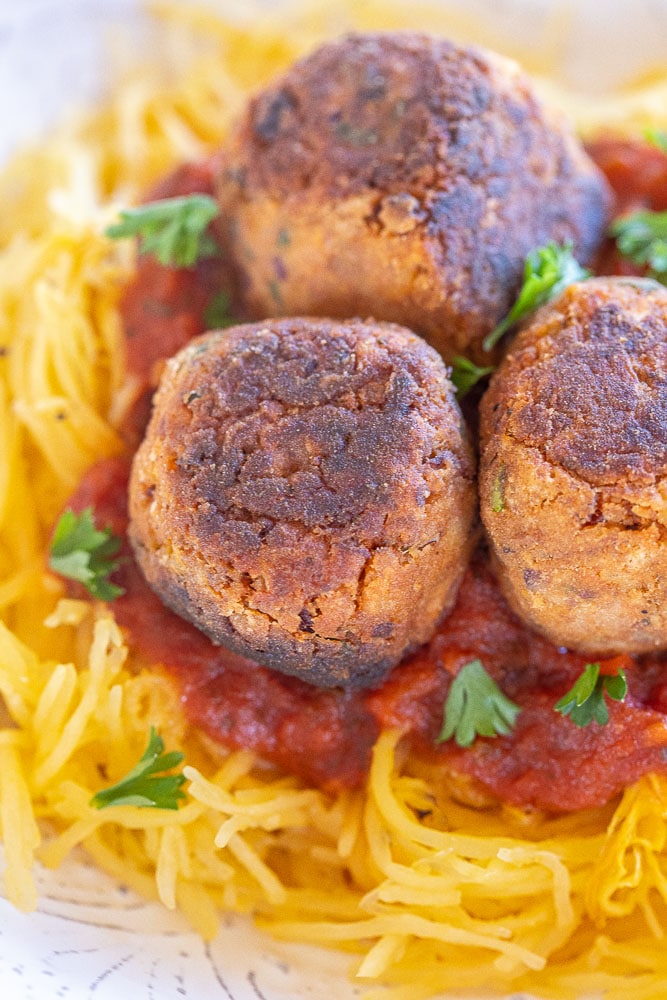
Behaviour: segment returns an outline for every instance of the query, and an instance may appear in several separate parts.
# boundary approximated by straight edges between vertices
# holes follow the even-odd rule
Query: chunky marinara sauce
[[[351,692],[319,689],[251,662],[211,643],[204,635],[163,606],[144,581],[126,545],[126,557],[116,578],[126,589],[113,608],[139,658],[177,679],[188,720],[225,746],[248,748],[309,782],[331,790],[360,785],[369,767],[372,746],[381,728],[398,727],[407,732],[415,751],[449,770],[472,778],[477,786],[502,801],[560,811],[601,805],[647,771],[667,771],[667,659],[655,656],[617,658],[602,665],[603,673],[626,667],[630,692],[624,703],[609,702],[609,723],[580,728],[554,711],[554,704],[572,685],[590,658],[556,648],[526,628],[509,610],[480,549],[466,573],[456,606],[428,644],[397,667],[378,690]],[[128,342],[128,364],[137,384],[136,403],[126,420],[127,456],[100,463],[84,480],[71,504],[78,510],[93,503],[99,521],[123,536],[127,522],[126,495],[132,447],[142,435],[159,362],[205,329],[205,310],[224,283],[224,264],[208,261],[186,270],[173,270],[141,257],[136,278],[124,294],[123,313]],[[511,736],[477,739],[469,749],[438,741],[450,680],[464,664],[477,657],[521,711]],[[608,138],[589,145],[589,152],[605,172],[617,195],[619,212],[639,207],[667,209],[667,156],[647,145]],[[151,198],[212,191],[213,167],[207,164],[182,168],[151,192]],[[601,252],[599,273],[629,273],[610,245]]]

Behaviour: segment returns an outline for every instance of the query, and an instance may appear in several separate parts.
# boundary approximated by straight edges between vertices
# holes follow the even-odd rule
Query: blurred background
[[[136,0],[0,0],[0,158],[4,158],[15,145],[43,131],[63,110],[97,98],[104,87],[110,44],[117,60],[130,60],[155,49],[145,5]],[[487,44],[521,60],[528,70],[556,74],[571,90],[597,94],[647,78],[667,61],[667,0],[439,0],[430,0],[448,12],[452,37]],[[303,6],[278,0],[199,0],[211,7],[222,6],[239,18],[275,16],[276,12]],[[351,11],[361,11],[369,5],[362,0],[329,0],[324,9],[333,30],[345,30]],[[422,24],[428,20],[425,3],[406,0],[404,4]]]

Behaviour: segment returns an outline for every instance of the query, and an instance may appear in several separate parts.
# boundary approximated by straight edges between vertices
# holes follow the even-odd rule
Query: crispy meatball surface
[[[667,290],[651,281],[609,278],[573,285],[554,305],[545,306],[517,336],[481,403],[480,509],[493,549],[502,585],[514,611],[555,643],[590,653],[645,652],[667,646]]]
[[[238,263],[239,297],[250,318],[294,314],[338,316],[368,315],[404,324],[424,336],[448,359],[459,353],[489,362],[479,343],[507,311],[521,283],[524,259],[531,250],[550,241],[573,241],[579,260],[587,262],[604,232],[608,200],[606,183],[564,123],[547,114],[516,64],[484,51],[417,34],[356,34],[322,46],[253,99],[223,153],[218,192],[227,231],[228,255]]]
[[[321,686],[365,686],[380,680],[408,649],[427,641],[440,617],[451,607],[474,541],[476,504],[473,459],[446,369],[436,352],[410,331],[388,324],[286,318],[214,332],[195,340],[168,363],[156,396],[151,424],[134,460],[130,486],[131,542],[147,580],[168,606],[206,632],[212,639],[262,663]]]

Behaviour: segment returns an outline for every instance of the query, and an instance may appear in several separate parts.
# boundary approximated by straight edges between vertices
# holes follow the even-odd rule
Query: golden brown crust
[[[475,500],[473,459],[445,367],[435,352],[409,331],[389,324],[290,319],[238,327],[200,337],[169,362],[156,397],[153,419],[134,463],[130,486],[131,540],[148,581],[168,605],[223,644],[268,665],[321,685],[365,685],[379,680],[407,649],[424,642],[452,603],[474,540]]]
[[[483,399],[481,409],[480,506],[506,596],[517,613],[557,644],[591,653],[644,652],[667,646],[667,290],[650,281],[609,278],[573,285],[555,304],[544,307],[516,338]]]
[[[325,45],[252,100],[223,154],[219,191],[230,256],[238,265],[242,298],[251,317],[305,313],[337,316],[364,315],[399,322],[424,335],[447,359],[460,352],[488,361],[479,342],[507,310],[519,286],[526,254],[549,241],[572,241],[582,262],[590,258],[603,234],[608,204],[606,183],[562,122],[549,119],[517,66],[499,57],[417,33],[354,35]]]

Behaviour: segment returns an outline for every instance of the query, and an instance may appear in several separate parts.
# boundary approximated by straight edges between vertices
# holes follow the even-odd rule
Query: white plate
[[[4,900],[0,900],[0,994],[10,1000],[118,1000],[123,996],[130,1000],[298,1000],[330,1000],[332,983],[336,983],[336,1000],[359,1000],[362,990],[350,984],[347,974],[348,959],[338,953],[282,944],[257,933],[248,920],[231,915],[224,919],[221,931],[214,943],[206,944],[190,930],[180,916],[157,904],[148,903],[122,888],[78,855],[55,872],[40,870],[38,877],[39,909],[35,914],[21,915]]]
[[[0,994],[12,1000],[117,1000],[125,993],[129,1000],[306,1000],[352,1000],[364,991],[347,980],[348,959],[344,955],[278,943],[258,933],[243,919],[229,917],[213,945],[204,945],[179,916],[127,893],[77,855],[56,873],[38,871],[39,911],[24,916],[0,898]],[[18,143],[38,134],[75,103],[93,99],[103,90],[104,47],[108,26],[121,22],[131,28],[135,46],[141,46],[142,18],[135,0],[0,0],[0,159]],[[546,46],[550,62],[571,87],[602,91],[664,60],[664,42],[667,37],[667,0],[523,0],[451,0],[449,7],[478,17],[484,43],[495,36],[498,47],[512,55]]]

